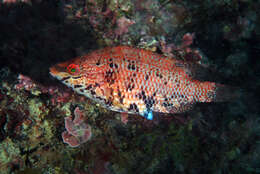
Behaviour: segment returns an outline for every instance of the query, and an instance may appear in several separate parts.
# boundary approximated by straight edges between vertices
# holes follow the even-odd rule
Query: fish
[[[50,74],[75,91],[98,103],[102,106],[110,110],[124,113],[141,115],[147,119],[152,121],[154,113],[158,113],[175,114],[190,111],[197,102],[213,102],[224,101],[231,96],[233,90],[224,85],[209,81],[198,80],[196,76],[200,75],[202,70],[205,69],[201,65],[177,59],[173,57],[168,57],[148,50],[136,48],[128,46],[116,46],[114,47],[107,47],[93,51],[87,54],[55,65],[50,68]]]

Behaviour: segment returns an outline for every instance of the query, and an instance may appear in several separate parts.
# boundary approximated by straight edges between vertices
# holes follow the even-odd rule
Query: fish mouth
[[[53,76],[54,76],[58,73],[55,67],[54,66],[49,68],[49,73]]]
[[[53,77],[54,75],[54,77],[63,72],[66,73],[66,68],[68,67],[69,63],[67,62],[63,62],[65,63],[60,63],[53,66],[49,68],[49,72]]]
[[[70,77],[67,72],[57,70],[56,64],[55,66],[49,68],[50,71],[49,72],[52,77],[59,80],[64,81],[65,79],[69,79]]]

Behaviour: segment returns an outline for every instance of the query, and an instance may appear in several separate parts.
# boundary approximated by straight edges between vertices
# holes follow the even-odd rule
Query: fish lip
[[[49,70],[50,74],[54,76],[60,72],[65,72],[66,71],[67,63],[65,62],[66,63],[62,63],[56,64],[50,67]]]
[[[53,77],[57,77],[57,73],[58,73],[54,66],[52,67],[50,67],[49,70],[49,74]]]
[[[62,76],[58,73],[60,73],[59,69],[58,71],[56,67],[58,66],[57,65],[55,65],[49,68],[49,74],[55,79],[61,80],[62,78]]]
[[[53,77],[54,75],[53,70],[54,72],[53,67],[51,67],[49,68],[49,72]]]

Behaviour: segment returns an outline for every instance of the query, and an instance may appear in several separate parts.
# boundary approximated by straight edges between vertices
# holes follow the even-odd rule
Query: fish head
[[[59,80],[66,85],[81,93],[84,93],[86,88],[87,90],[89,86],[92,86],[98,83],[100,84],[104,79],[104,67],[105,65],[103,60],[96,56],[90,55],[80,57],[60,63],[57,64],[51,67],[50,68],[50,74],[54,77]]]

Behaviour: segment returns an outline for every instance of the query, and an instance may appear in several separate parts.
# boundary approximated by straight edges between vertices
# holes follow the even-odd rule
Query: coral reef
[[[75,117],[73,121],[71,116],[65,118],[65,125],[66,131],[63,132],[62,135],[63,142],[68,144],[72,147],[76,147],[83,143],[84,143],[90,139],[92,135],[91,128],[89,124],[84,123],[83,113],[80,111],[78,107],[74,110],[74,113]]]
[[[259,76],[260,64],[258,60],[260,47],[260,16],[257,12],[260,7],[259,1],[239,0],[212,1],[162,0],[111,0],[107,1],[81,0],[50,1],[44,0],[5,0],[0,2],[0,157],[0,173],[6,174],[21,173],[48,173],[55,174],[78,173],[93,173],[97,174],[108,173],[120,174],[143,173],[147,174],[164,173],[259,173],[260,157],[259,94],[260,81]],[[49,67],[59,62],[83,55],[91,50],[107,46],[114,46],[119,44],[148,49],[160,53],[207,66],[218,74],[212,80],[242,89],[241,97],[231,102],[202,105],[198,104],[192,111],[179,115],[154,115],[153,121],[134,115],[125,116],[108,110],[67,88],[49,76]]]

